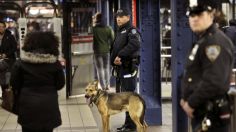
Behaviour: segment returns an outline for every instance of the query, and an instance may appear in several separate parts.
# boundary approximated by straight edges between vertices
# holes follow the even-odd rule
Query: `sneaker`
[[[102,90],[107,91],[109,91],[109,88],[107,86],[106,88],[102,88]]]
[[[107,91],[110,89],[107,87],[104,89]]]

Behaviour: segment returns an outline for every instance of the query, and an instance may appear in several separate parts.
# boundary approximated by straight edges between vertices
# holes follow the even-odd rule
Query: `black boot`
[[[122,132],[122,130],[126,128],[127,125],[125,124],[124,123],[121,127],[117,128],[117,132]]]
[[[136,130],[136,126],[134,122],[132,120],[128,112],[126,112],[125,124],[123,125],[121,126],[123,127],[117,128],[117,132],[132,132]]]
[[[120,93],[121,91],[121,83],[119,78],[117,76],[116,79],[116,93]]]

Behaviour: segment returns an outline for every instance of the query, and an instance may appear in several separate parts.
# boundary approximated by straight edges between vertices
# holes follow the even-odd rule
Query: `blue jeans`
[[[106,54],[94,54],[94,57],[95,65],[97,73],[98,79],[102,88],[103,89],[108,88],[110,84],[110,75],[109,60],[110,60],[109,57],[109,53],[104,53]]]

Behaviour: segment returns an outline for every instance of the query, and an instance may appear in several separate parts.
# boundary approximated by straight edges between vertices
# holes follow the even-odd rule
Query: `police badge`
[[[219,55],[221,51],[221,47],[218,45],[213,45],[206,47],[206,51],[205,49],[206,55],[211,62],[214,62],[216,60]]]
[[[132,34],[136,34],[137,33],[136,29],[132,29],[131,32]]]

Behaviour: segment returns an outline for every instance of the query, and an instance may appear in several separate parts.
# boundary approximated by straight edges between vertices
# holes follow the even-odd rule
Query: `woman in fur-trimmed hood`
[[[54,128],[61,125],[61,117],[59,109],[58,98],[57,91],[63,88],[65,83],[63,69],[61,65],[58,60],[59,51],[58,50],[59,42],[57,37],[51,32],[34,32],[27,34],[24,43],[21,53],[21,59],[17,61],[13,67],[12,75],[11,80],[11,84],[15,93],[19,93],[17,106],[18,114],[18,122],[22,127],[22,132],[33,132],[37,131],[48,132],[52,132]]]

